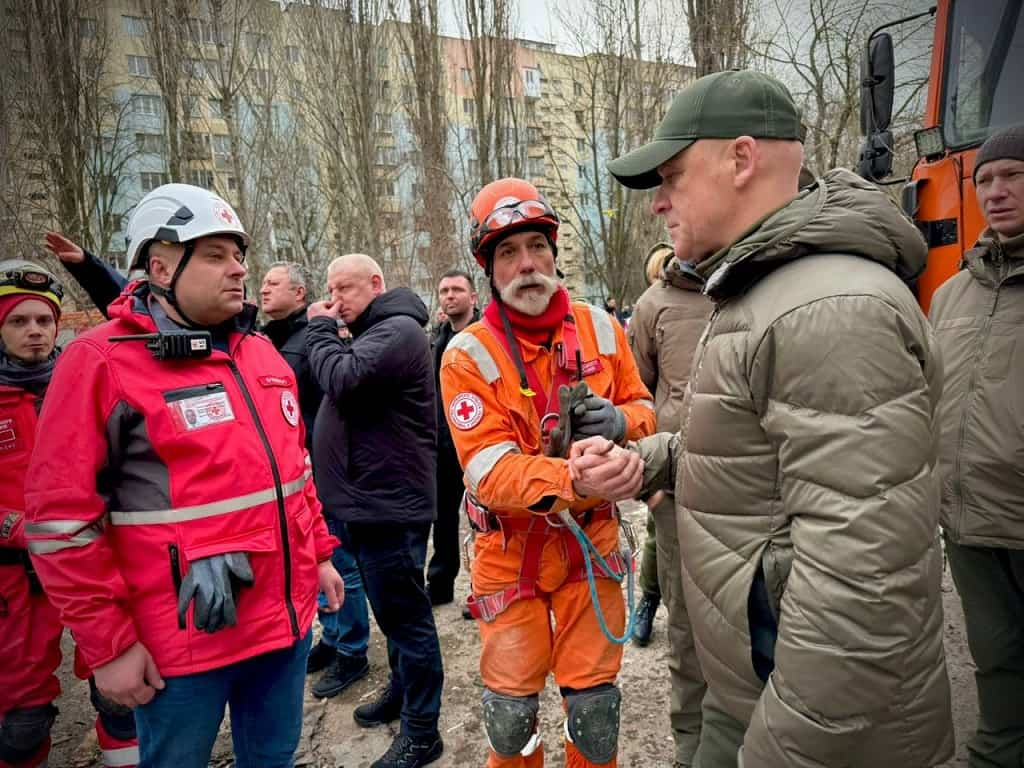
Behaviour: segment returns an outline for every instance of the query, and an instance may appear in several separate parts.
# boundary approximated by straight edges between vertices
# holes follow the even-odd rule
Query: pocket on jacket
[[[986,379],[996,381],[1006,379],[1011,370],[1016,341],[1016,332],[1005,334],[997,334],[993,328],[993,332],[990,336],[985,355],[984,375]]]
[[[187,573],[187,564],[214,555],[238,552],[244,552],[249,555],[271,553],[276,551],[278,547],[274,527],[267,526],[228,536],[221,536],[211,539],[192,535],[188,532],[182,536],[182,544],[181,551],[184,556],[184,561],[181,565],[183,573]]]
[[[748,627],[751,646],[751,663],[754,672],[762,682],[766,682],[774,667],[774,654],[778,631],[778,625],[772,610],[770,598],[762,564],[758,563],[757,569],[752,580],[748,593],[747,608]]]

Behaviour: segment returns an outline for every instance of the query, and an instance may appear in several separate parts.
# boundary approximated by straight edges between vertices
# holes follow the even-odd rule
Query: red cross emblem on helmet
[[[225,207],[218,207],[216,211],[216,216],[229,225],[234,225],[236,222],[235,216],[231,210]]]

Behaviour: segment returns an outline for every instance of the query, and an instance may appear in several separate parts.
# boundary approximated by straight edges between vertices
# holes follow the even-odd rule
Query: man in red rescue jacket
[[[50,732],[57,710],[53,703],[61,691],[55,672],[61,661],[60,641],[63,630],[57,610],[49,602],[30,563],[24,535],[24,484],[26,467],[36,439],[38,414],[58,353],[55,343],[64,289],[53,274],[31,262],[13,259],[0,261],[0,660],[0,768],[35,768],[46,764],[50,749]],[[91,698],[99,713],[95,725],[104,767],[131,768],[137,761],[134,721],[131,711],[101,697],[90,679]],[[76,655],[76,674],[85,679],[91,674]]]
[[[231,206],[212,193],[189,185],[169,184],[150,192],[137,206],[127,229],[131,266],[145,268],[148,279],[130,286],[109,308],[110,321],[73,340],[59,359],[40,418],[38,440],[27,474],[25,538],[41,583],[70,630],[103,695],[135,710],[141,768],[206,766],[227,704],[231,707],[236,766],[290,767],[301,729],[303,684],[318,585],[335,611],[343,598],[342,580],[329,561],[337,540],[327,532],[311,478],[292,371],[267,339],[252,332],[256,308],[243,302],[244,256],[249,239]]]

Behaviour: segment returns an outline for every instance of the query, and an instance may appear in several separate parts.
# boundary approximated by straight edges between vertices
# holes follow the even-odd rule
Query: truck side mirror
[[[891,174],[893,169],[893,133],[887,130],[881,131],[876,130],[866,137],[861,146],[858,164],[858,175],[870,181],[877,182]]]
[[[881,32],[871,37],[861,59],[861,109],[860,114],[862,134],[867,136],[876,131],[886,131],[890,128],[894,98],[894,53],[892,37],[886,32]]]

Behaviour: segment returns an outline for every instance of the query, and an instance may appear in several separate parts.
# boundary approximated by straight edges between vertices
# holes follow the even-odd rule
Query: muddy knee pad
[[[48,741],[52,725],[59,710],[50,703],[48,705],[12,710],[6,713],[0,726],[0,761],[14,764],[25,761],[34,756]]]
[[[609,762],[616,756],[619,728],[621,695],[619,689],[613,684],[607,683],[591,688],[571,691],[564,694],[566,706],[566,735],[584,757],[592,763],[601,764]]]
[[[130,741],[136,739],[136,729],[133,711],[129,708],[119,704],[103,696],[98,690],[93,677],[89,677],[90,691],[90,700],[97,713],[104,730],[113,738],[119,741]]]
[[[537,728],[537,717],[539,709],[539,698],[537,694],[525,697],[509,696],[485,689],[482,699],[484,728],[490,746],[499,756],[510,757],[524,753],[534,739]]]

